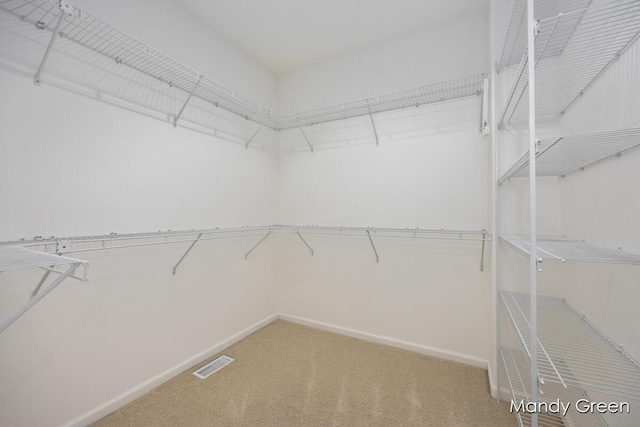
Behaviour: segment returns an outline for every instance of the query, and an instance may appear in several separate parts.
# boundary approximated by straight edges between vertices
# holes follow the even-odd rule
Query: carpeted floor
[[[496,427],[517,425],[515,416],[509,413],[509,404],[497,402],[490,397],[487,374],[485,370],[318,330],[277,320],[223,352],[236,360],[204,380],[192,375],[193,371],[219,355],[178,376],[127,406],[94,424],[99,427],[116,426],[342,426],[486,426]]]

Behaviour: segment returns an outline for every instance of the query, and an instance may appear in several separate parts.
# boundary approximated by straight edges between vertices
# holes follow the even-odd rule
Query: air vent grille
[[[204,366],[193,373],[196,376],[202,379],[204,379],[221,369],[230,363],[234,361],[234,359],[225,355],[224,355]]]

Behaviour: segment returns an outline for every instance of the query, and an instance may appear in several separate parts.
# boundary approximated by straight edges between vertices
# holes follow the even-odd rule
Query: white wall
[[[170,270],[189,246],[184,244],[74,254],[91,262],[89,283],[67,280],[0,335],[0,426],[54,426],[76,421],[84,423],[105,415],[150,388],[198,362],[237,334],[276,313],[272,251],[268,240],[245,262],[243,254],[259,240],[258,236],[198,243],[173,277]],[[272,155],[178,127],[49,86],[35,87],[29,78],[1,69],[0,74],[0,207],[0,241],[39,236],[67,236],[268,224],[275,222],[276,159]],[[209,31],[170,2],[117,2],[77,1],[77,5],[193,67],[267,106],[275,103],[275,80],[265,69]],[[42,271],[3,272],[0,276],[0,318],[4,319],[27,301]]]
[[[489,144],[478,132],[480,98],[475,98],[396,113],[374,115],[381,145],[376,146],[369,118],[311,127],[306,132],[316,151],[311,155],[298,129],[283,133],[284,144],[297,142],[303,151],[283,156],[279,164],[278,218],[284,223],[355,226],[490,229]],[[489,360],[491,304],[490,272],[480,272],[480,242],[385,239],[374,237],[381,259],[377,265],[367,237],[347,237],[305,236],[316,252],[312,258],[298,240],[278,240],[279,311],[288,315],[397,340],[428,348],[429,352],[473,363]],[[450,23],[291,73],[279,79],[279,108],[286,113],[488,72],[488,16],[484,14]],[[487,245],[485,265],[489,265]]]
[[[479,14],[427,29],[423,31],[340,56],[323,63],[293,71],[278,79],[278,113],[294,113],[388,93],[489,72],[487,14]]]

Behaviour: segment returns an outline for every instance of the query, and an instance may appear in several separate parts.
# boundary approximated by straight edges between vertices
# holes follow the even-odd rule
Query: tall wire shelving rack
[[[497,349],[498,395],[502,384],[508,386],[512,400],[537,403],[558,400],[570,402],[590,398],[588,393],[640,400],[640,364],[586,317],[579,312],[565,299],[540,295],[537,287],[543,261],[630,264],[640,266],[640,256],[562,236],[542,236],[538,234],[537,183],[539,177],[562,177],[640,146],[640,128],[627,128],[595,133],[560,135],[538,138],[574,108],[607,72],[640,38],[640,2],[633,0],[512,0],[502,53],[497,62],[497,72],[504,83],[502,102],[496,102],[495,126],[501,131],[495,137],[506,141],[506,133],[517,133],[527,141],[527,149],[496,180],[499,198],[513,178],[528,179],[528,235],[512,235],[498,225],[496,233],[501,246],[528,262],[528,280],[519,278],[529,286],[515,290],[516,285],[497,282]],[[563,417],[548,413],[517,413],[519,426],[608,426],[606,418],[597,413],[577,414],[575,410]],[[504,266],[501,256],[497,269]]]

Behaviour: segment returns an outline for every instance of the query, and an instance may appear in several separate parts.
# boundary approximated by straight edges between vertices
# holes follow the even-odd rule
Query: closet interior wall
[[[399,227],[490,230],[490,144],[479,132],[481,96],[372,115],[379,133],[378,145],[368,116],[306,127],[313,154],[299,128],[279,132],[261,131],[259,143],[245,149],[243,142],[256,126],[251,121],[222,117],[229,139],[173,126],[165,120],[154,120],[90,99],[45,84],[35,87],[24,71],[1,69],[0,138],[8,155],[0,158],[3,181],[13,183],[2,188],[3,242],[45,232],[61,236],[289,223],[303,225]],[[491,353],[491,264],[488,241],[482,258],[482,241],[372,237],[381,260],[378,264],[367,236],[333,236],[310,234],[304,236],[314,250],[314,255],[294,236],[273,234],[246,261],[243,256],[261,237],[199,241],[174,277],[170,271],[190,244],[106,250],[77,256],[91,262],[90,282],[66,282],[0,335],[1,382],[13,387],[0,387],[0,425],[81,425],[103,416],[280,314],[287,318],[483,367]],[[487,72],[488,66],[488,14],[470,16],[277,78],[167,1],[107,4],[86,0],[75,4],[263,104],[290,113]],[[38,270],[0,273],[0,314],[10,314],[29,296],[42,274]],[[171,23],[172,31],[145,24],[152,9],[155,21]],[[53,52],[50,62],[62,61]],[[448,47],[433,41],[447,39]]]
[[[77,253],[72,256],[91,262],[88,283],[68,279],[0,335],[0,426],[85,424],[105,415],[212,354],[248,328],[272,319],[276,310],[273,262],[268,240],[245,262],[244,255],[259,237],[199,241],[174,277],[171,271],[190,243]],[[45,68],[41,87],[34,86],[31,77],[3,68],[0,72],[0,156],[1,242],[34,237],[69,236],[266,224],[276,223],[277,158],[261,150],[247,150],[241,145],[159,121],[49,85]],[[266,105],[275,105],[276,80],[270,72],[220,38],[170,1],[80,1],[76,3],[173,56],[250,94]],[[0,318],[5,319],[28,300],[44,271],[32,269],[0,273]],[[163,25],[147,25],[150,21],[170,23],[171,32]],[[4,49],[11,38],[2,35],[0,43]],[[54,51],[51,64],[60,59]]]
[[[374,115],[380,141],[377,147],[368,117],[313,126],[305,130],[315,147],[313,156],[307,151],[294,151],[279,160],[278,191],[278,216],[283,223],[460,229],[489,229],[491,213],[490,198],[490,141],[478,132],[481,97],[477,96],[408,110]],[[412,349],[487,368],[491,341],[490,244],[486,245],[483,273],[479,271],[481,246],[478,241],[373,238],[381,260],[377,264],[367,238],[307,236],[316,254],[311,258],[297,242],[282,237],[278,243],[277,282],[279,289],[279,312],[326,325],[339,326],[338,331],[350,330],[357,335],[412,344]],[[427,81],[443,81],[485,72],[488,68],[488,14],[479,14],[462,18],[418,33],[333,59],[317,66],[294,71],[279,79],[279,108],[284,112],[317,107],[322,103],[334,104],[378,91],[395,91]],[[283,148],[299,143],[299,129],[282,132]],[[446,47],[437,40],[449,40]]]

